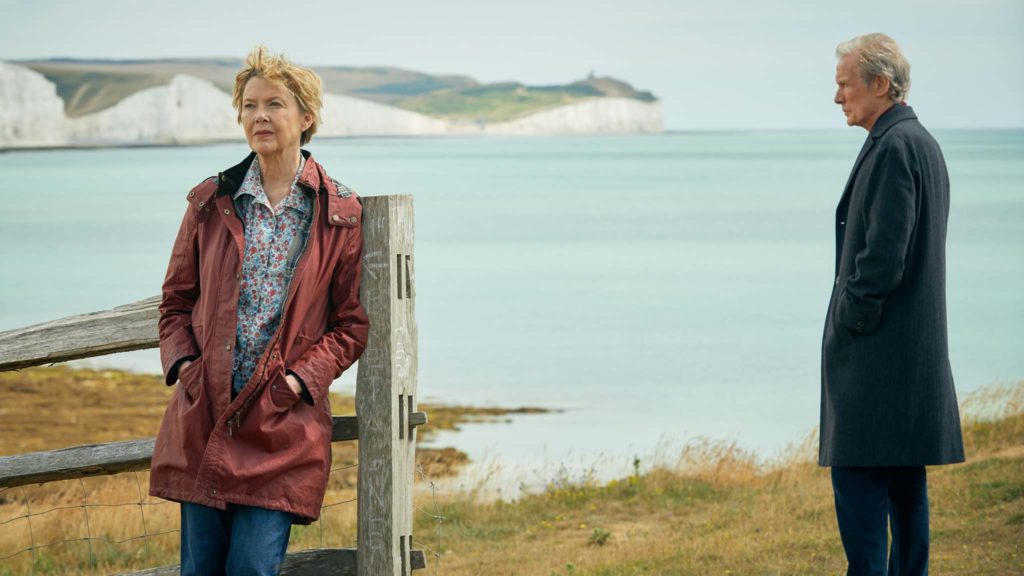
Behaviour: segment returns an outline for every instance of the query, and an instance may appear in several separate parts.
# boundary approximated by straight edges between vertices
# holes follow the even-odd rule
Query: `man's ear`
[[[873,94],[877,97],[887,97],[890,89],[891,83],[889,79],[882,75],[877,75],[872,79],[871,86]]]

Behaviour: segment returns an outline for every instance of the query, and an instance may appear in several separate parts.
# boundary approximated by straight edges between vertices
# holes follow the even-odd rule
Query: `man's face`
[[[836,76],[837,90],[833,101],[841,106],[849,126],[860,126],[870,131],[876,119],[892,105],[892,101],[888,97],[889,81],[884,78],[874,78],[870,83],[866,83],[858,66],[858,55],[856,51],[843,56],[837,64]]]

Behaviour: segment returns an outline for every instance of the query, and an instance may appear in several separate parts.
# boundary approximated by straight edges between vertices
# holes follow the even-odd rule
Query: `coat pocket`
[[[267,387],[271,405],[276,412],[283,412],[289,410],[301,399],[300,395],[293,391],[287,382],[284,367],[275,372],[275,375]]]
[[[837,344],[841,346],[849,344],[853,342],[854,335],[840,322],[839,315],[839,310],[845,294],[845,290],[846,282],[845,275],[842,275],[843,281],[839,281],[840,277],[837,277],[833,295],[831,300],[830,319],[830,323],[832,327],[833,337]]]
[[[833,311],[831,322],[834,338],[838,344],[843,346],[851,344],[854,340],[854,334],[847,329],[843,325],[839,323],[834,312]]]
[[[286,463],[301,457],[297,453],[285,454],[291,448],[306,444],[310,435],[310,411],[304,410],[305,405],[295,403],[300,397],[289,389],[285,380],[283,367],[277,367],[271,372],[269,378],[253,401],[249,410],[243,417],[234,437],[238,443],[250,445],[263,454],[275,454],[274,458],[281,465],[287,467]]]
[[[178,375],[179,384],[183,387],[187,397],[190,402],[195,402],[199,395],[202,385],[202,373],[199,367],[204,357],[200,356],[183,368],[179,370]]]

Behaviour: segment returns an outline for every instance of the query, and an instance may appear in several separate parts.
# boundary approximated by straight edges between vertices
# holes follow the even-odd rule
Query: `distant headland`
[[[241,60],[223,59],[97,60],[51,59],[0,63],[0,148],[149,144],[184,144],[242,139],[230,101],[230,90]],[[318,133],[324,136],[487,134],[518,134],[525,135],[634,133],[662,132],[663,126],[661,103],[651,92],[637,90],[624,81],[590,74],[586,79],[562,85],[530,86],[515,82],[481,83],[467,76],[435,75],[389,67],[314,67],[324,82],[323,124]]]

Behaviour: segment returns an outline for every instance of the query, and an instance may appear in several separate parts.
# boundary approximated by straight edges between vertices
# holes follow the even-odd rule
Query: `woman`
[[[354,192],[331,179],[308,151],[301,149],[317,130],[322,98],[321,81],[314,73],[260,47],[251,52],[235,81],[232,100],[252,153],[238,164],[202,182],[187,194],[188,205],[175,241],[163,288],[159,325],[161,358],[168,385],[178,384],[166,410],[153,451],[149,494],[181,503],[181,574],[276,574],[285,554],[292,523],[309,524],[319,518],[331,462],[332,419],[327,387],[361,355],[368,337],[368,319],[358,300],[362,249],[361,206]]]

